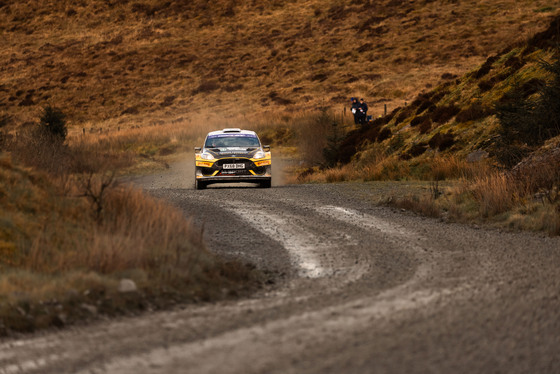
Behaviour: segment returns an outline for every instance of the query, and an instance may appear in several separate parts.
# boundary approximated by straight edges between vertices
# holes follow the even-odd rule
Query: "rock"
[[[466,160],[468,162],[477,162],[482,160],[488,157],[489,155],[489,153],[483,150],[477,150],[467,155]]]
[[[98,311],[97,307],[84,303],[82,303],[81,306],[82,309],[86,310],[91,313],[91,314],[96,315]]]
[[[60,328],[65,326],[67,322],[67,315],[64,313],[60,313],[53,317],[52,322],[53,325]]]
[[[122,293],[135,292],[137,291],[137,287],[135,282],[133,280],[127,279],[121,279],[121,280],[118,287],[118,291]]]

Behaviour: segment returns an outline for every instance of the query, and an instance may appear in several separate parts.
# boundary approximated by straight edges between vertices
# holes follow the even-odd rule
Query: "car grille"
[[[254,163],[251,161],[245,158],[230,158],[226,159],[218,160],[214,165],[219,167],[220,169],[225,164],[226,164],[237,163],[235,164],[241,163],[245,164],[245,170],[250,169],[255,167]]]

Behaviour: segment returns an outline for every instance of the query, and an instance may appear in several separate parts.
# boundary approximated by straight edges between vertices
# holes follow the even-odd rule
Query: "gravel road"
[[[355,184],[285,186],[275,180],[273,189],[259,189],[248,186],[218,187],[202,191],[192,190],[192,169],[189,162],[178,164],[165,173],[135,179],[135,183],[184,210],[186,215],[195,216],[195,224],[204,226],[209,248],[222,255],[249,261],[268,273],[275,284],[246,299],[209,304],[189,305],[169,311],[152,313],[20,338],[0,341],[0,374],[11,373],[552,373],[560,373],[560,239],[525,233],[510,233],[446,223],[372,205],[365,185]]]

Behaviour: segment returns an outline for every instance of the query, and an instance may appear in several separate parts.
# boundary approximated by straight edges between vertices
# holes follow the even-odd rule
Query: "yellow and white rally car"
[[[202,148],[196,146],[195,151],[196,162],[195,169],[195,186],[197,190],[206,188],[207,184],[218,183],[247,182],[258,183],[260,187],[271,188],[271,159],[270,146],[263,146],[255,132],[236,128],[227,128],[222,130],[208,133]]]

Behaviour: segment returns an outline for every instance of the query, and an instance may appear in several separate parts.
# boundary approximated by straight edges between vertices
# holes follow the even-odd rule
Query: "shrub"
[[[555,147],[543,152],[537,152],[521,162],[512,169],[511,174],[514,181],[521,186],[529,194],[542,194],[552,202],[560,199],[557,195],[560,190],[560,141]]]
[[[432,123],[430,119],[428,118],[426,118],[418,127],[420,134],[424,134],[428,133],[431,129],[432,127]]]
[[[481,92],[485,92],[491,90],[494,86],[496,82],[495,83],[494,79],[489,79],[487,80],[481,80],[477,85],[481,91]]]
[[[434,104],[429,100],[425,100],[424,102],[420,103],[416,111],[417,116],[419,114],[420,114],[427,109],[433,106]]]
[[[510,143],[526,143],[530,146],[541,145],[546,140],[560,134],[560,59],[557,55],[555,62],[550,63],[545,61],[541,61],[541,67],[551,74],[551,78],[544,84],[539,84],[535,82],[529,87],[537,91],[537,98],[527,97],[527,87],[515,88],[496,108],[497,116],[502,126],[500,135]]]
[[[488,74],[492,68],[493,63],[498,60],[498,56],[492,56],[487,59],[487,60],[479,69],[479,70],[474,73],[474,78],[479,79]]]
[[[54,108],[49,105],[43,109],[43,112],[40,118],[39,126],[42,132],[47,134],[53,137],[53,138],[62,142],[66,139],[67,133],[67,127],[66,123],[65,116],[59,109]]]
[[[323,150],[323,154],[325,161],[327,167],[332,167],[336,165],[339,161],[339,152],[341,144],[343,140],[343,135],[342,131],[337,123],[333,122],[331,125],[329,133],[327,137],[327,145]]]
[[[389,139],[392,135],[392,133],[390,129],[386,127],[384,127],[379,133],[377,137],[377,141],[380,142],[385,141],[383,140]]]
[[[511,167],[515,165],[535,147],[542,145],[544,141],[560,134],[560,55],[556,55],[554,62],[541,61],[541,67],[551,75],[547,82],[532,80],[520,87],[516,87],[503,97],[496,106],[496,113],[501,125],[500,138],[497,142],[493,153],[504,166]],[[536,97],[531,96],[535,90]]]
[[[447,122],[460,112],[460,108],[454,105],[448,105],[446,106],[441,106],[436,108],[432,115],[432,119],[434,123],[443,124]]]
[[[511,168],[517,164],[531,152],[530,148],[527,145],[509,141],[507,137],[503,137],[503,136],[497,139],[490,153],[499,163],[507,168]]]
[[[447,132],[449,133],[438,133],[433,136],[429,141],[428,143],[431,148],[434,149],[444,150],[449,148],[455,143],[454,136],[451,132]]]
[[[407,119],[413,112],[414,108],[411,106],[407,106],[402,109],[396,119],[396,124],[400,123]]]
[[[419,156],[425,152],[428,148],[428,144],[424,143],[419,143],[417,144],[413,144],[407,153],[407,155],[411,158],[413,158]]]
[[[466,108],[462,110],[457,114],[456,119],[457,123],[463,123],[471,121],[475,121],[488,116],[491,114],[491,110],[485,107],[479,102],[475,102]]]
[[[427,115],[423,115],[425,116],[418,116],[412,119],[410,123],[411,127],[413,127],[417,126],[421,124],[427,120],[429,120],[429,116]]]

